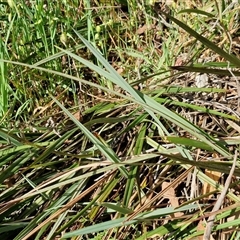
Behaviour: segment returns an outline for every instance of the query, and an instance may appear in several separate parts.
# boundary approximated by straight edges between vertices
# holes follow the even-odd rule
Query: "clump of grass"
[[[222,0],[222,4],[204,2],[200,4],[176,3],[162,4],[133,1],[123,2],[90,2],[54,3],[50,2],[33,4],[21,1],[10,5],[2,4],[1,10],[5,18],[3,24],[9,27],[1,45],[1,115],[0,144],[1,168],[0,181],[2,191],[0,195],[1,214],[0,235],[5,239],[79,238],[100,239],[143,239],[155,237],[159,239],[191,239],[202,236],[218,239],[228,231],[228,237],[237,238],[238,220],[232,213],[239,210],[238,186],[240,173],[237,162],[239,140],[238,135],[237,90],[235,77],[238,73],[239,59],[234,54],[233,35],[238,33],[234,21],[237,15],[237,6]],[[194,72],[211,74],[212,79],[203,87],[196,86]],[[204,224],[207,218],[214,222],[213,226]],[[220,86],[227,76],[230,84]],[[221,75],[222,81],[215,81],[215,74]],[[225,180],[230,172],[226,185]],[[223,38],[219,40],[219,32]]]

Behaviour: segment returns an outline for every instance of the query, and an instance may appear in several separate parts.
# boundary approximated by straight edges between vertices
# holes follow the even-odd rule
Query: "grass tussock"
[[[118,1],[10,1],[0,3],[1,20],[0,57],[0,188],[0,235],[2,239],[26,240],[31,239],[173,239],[239,239],[239,147],[239,68],[240,64],[239,49],[239,3],[230,1],[134,1]]]

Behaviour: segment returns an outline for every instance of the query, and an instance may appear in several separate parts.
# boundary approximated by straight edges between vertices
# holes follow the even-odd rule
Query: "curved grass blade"
[[[182,10],[178,12],[179,14],[184,13],[194,13],[207,16],[208,17],[214,18],[216,16],[208,12],[202,10],[196,9],[185,9],[183,10]]]
[[[183,29],[203,44],[214,51],[227,60],[231,63],[235,65],[236,67],[240,67],[240,59],[239,59],[235,56],[226,52],[222,49],[206,38],[199,34],[187,25],[167,13],[160,11],[161,13],[174,22],[180,27]]]

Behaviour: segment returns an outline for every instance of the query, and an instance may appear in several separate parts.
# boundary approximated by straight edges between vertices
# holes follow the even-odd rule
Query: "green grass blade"
[[[137,220],[135,220],[125,221],[128,219],[125,217],[123,218],[116,219],[114,220],[108,221],[90,226],[83,229],[81,229],[67,233],[63,235],[63,239],[77,236],[81,236],[85,234],[93,233],[103,231],[105,230],[123,226],[126,226],[137,222]],[[164,216],[177,212],[186,211],[186,209],[190,210],[192,209],[199,208],[199,205],[190,205],[188,206],[184,206],[177,209],[172,208],[174,207],[169,207],[162,209],[158,209],[147,213],[141,214],[136,217],[136,219],[138,219],[142,218],[142,220],[154,218],[162,216]]]
[[[170,15],[166,13],[161,11],[161,13],[170,19],[196,39],[206,46],[214,51],[227,60],[231,63],[235,65],[236,67],[240,67],[240,59],[239,59],[235,56],[226,52],[222,49],[217,46],[212,42],[206,38],[199,34],[187,25]]]
[[[214,18],[216,16],[208,12],[197,9],[185,9],[183,10],[182,10],[178,12],[179,14],[184,13],[194,13],[204,15],[208,17]]]
[[[108,146],[107,146],[104,144],[97,138],[83,125],[61,104],[58,100],[53,97],[52,97],[54,100],[58,105],[67,115],[81,130],[94,145],[105,155],[108,160],[110,160],[115,163],[119,163],[120,161],[115,152]],[[128,174],[127,170],[123,167],[119,167],[119,169],[123,175],[124,177],[128,178]]]
[[[116,204],[112,204],[107,202],[106,203],[104,202],[102,203],[101,204],[101,205],[107,208],[109,208],[115,211],[125,215],[133,213],[133,210],[130,209],[125,207],[126,208],[120,207],[120,206]]]
[[[214,69],[203,67],[185,66],[171,66],[170,68],[174,70],[176,70],[186,72],[194,72],[203,73],[214,74],[224,76],[230,76],[234,75],[236,76],[240,76],[240,72],[238,71],[231,71],[231,72],[227,70],[221,69]]]

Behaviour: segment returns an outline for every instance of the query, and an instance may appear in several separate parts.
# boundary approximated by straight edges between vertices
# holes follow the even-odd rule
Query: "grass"
[[[0,140],[1,171],[0,176],[1,189],[0,198],[0,234],[3,239],[181,239],[239,239],[239,157],[238,69],[240,64],[237,40],[239,36],[238,12],[240,4],[227,1],[215,2],[158,3],[133,1],[71,1],[71,3],[46,1],[33,3],[24,1],[1,3],[1,73],[0,113],[1,117]],[[207,82],[197,87],[196,74],[207,74]]]

